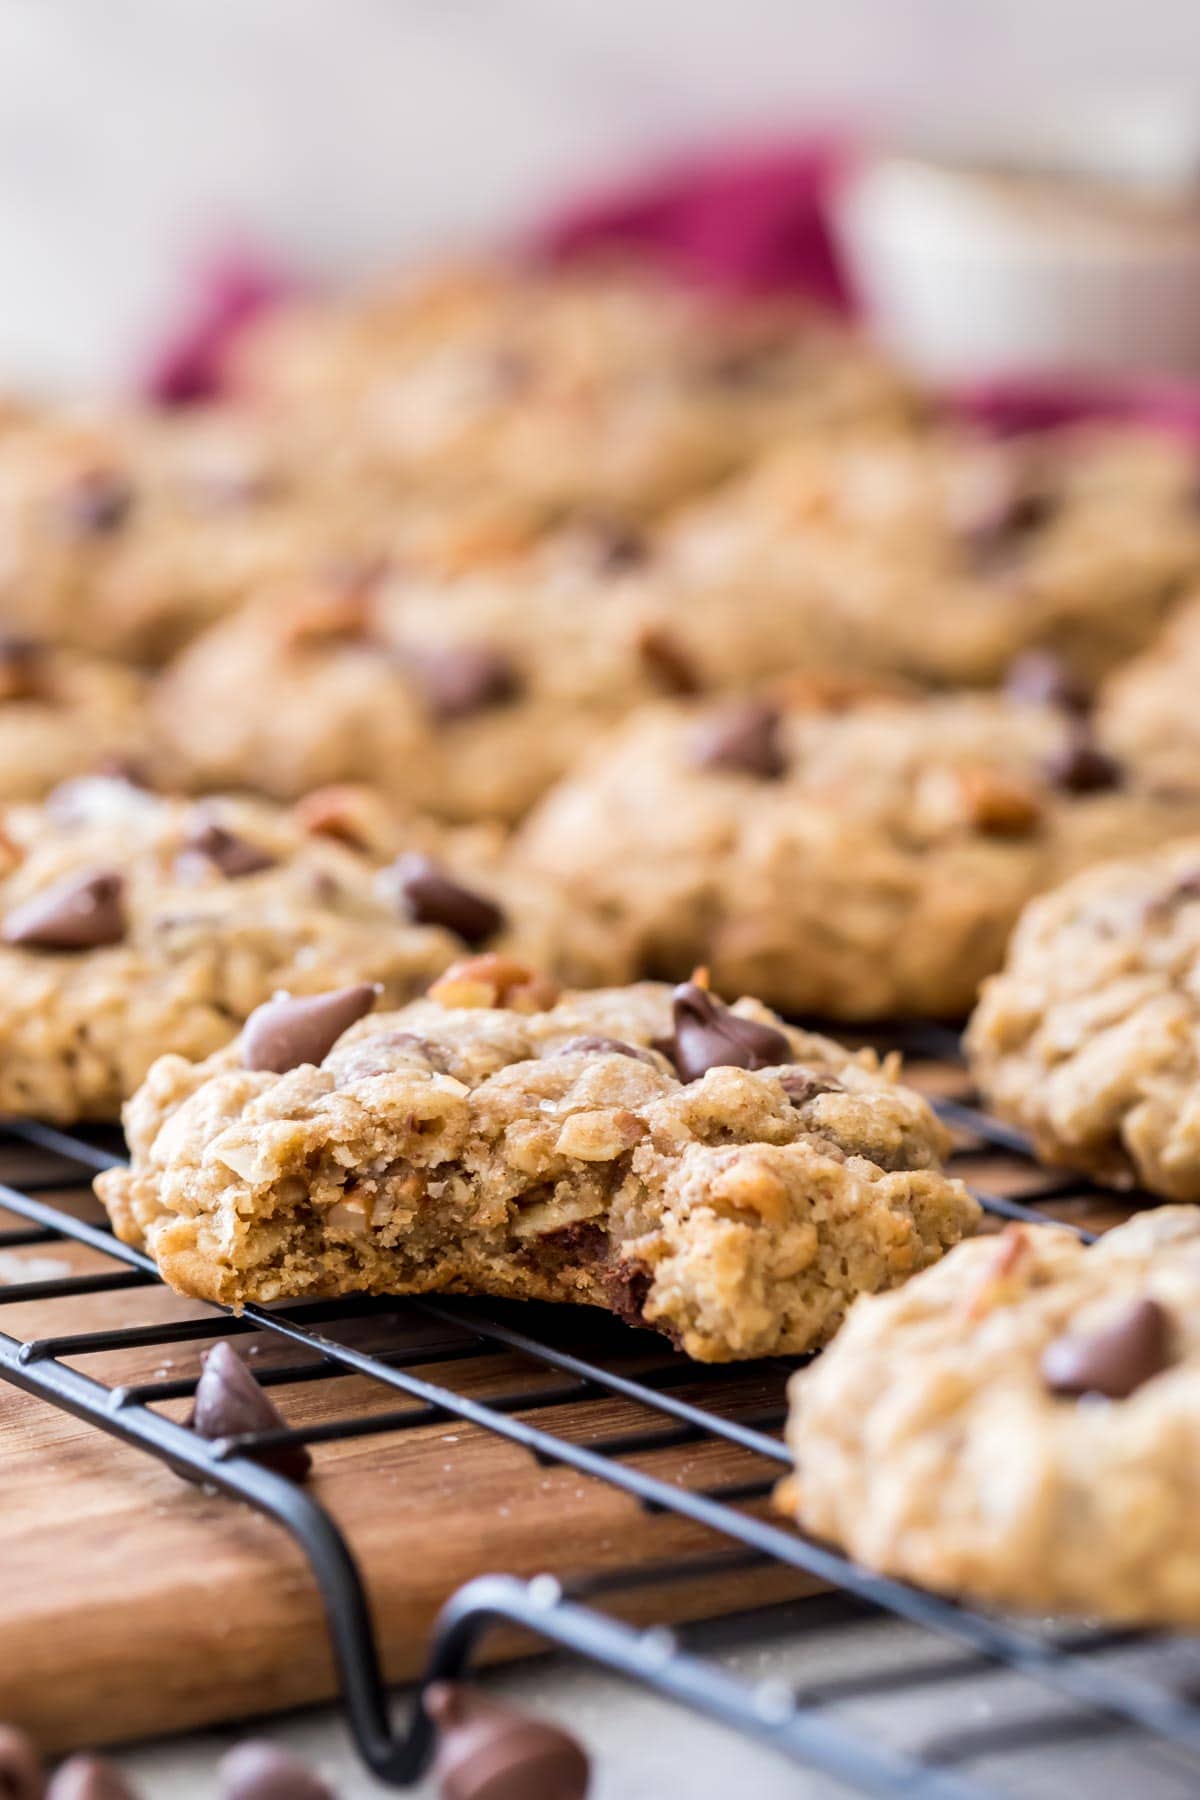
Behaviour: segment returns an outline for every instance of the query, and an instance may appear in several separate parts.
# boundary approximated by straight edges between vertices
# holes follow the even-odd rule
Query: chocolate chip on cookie
[[[778,780],[786,773],[787,763],[780,739],[782,718],[777,710],[763,703],[750,701],[728,706],[705,722],[692,741],[692,760],[697,767],[749,775],[761,780]]]
[[[285,1420],[228,1341],[220,1340],[206,1355],[188,1424],[199,1436],[212,1440],[286,1428]],[[312,1459],[306,1447],[299,1444],[288,1444],[246,1452],[258,1462],[295,1481],[303,1481],[312,1468]]]
[[[521,685],[518,674],[509,658],[498,650],[485,646],[460,645],[408,650],[404,659],[432,716],[440,723],[449,723],[511,702],[519,695]]]
[[[653,1052],[618,1039],[595,1035],[585,1035],[572,1038],[557,1047],[553,1054],[559,1056],[576,1053],[599,1054],[619,1054],[654,1066]]]
[[[70,1758],[57,1769],[46,1790],[46,1800],[138,1800],[134,1789],[127,1783],[120,1769],[107,1759],[91,1755],[78,1755]]]
[[[823,1094],[844,1091],[841,1083],[832,1078],[818,1075],[810,1070],[798,1067],[784,1070],[780,1076],[780,1083],[788,1097],[797,1106],[802,1106]]]
[[[582,531],[592,562],[602,574],[620,575],[641,567],[648,561],[650,554],[649,541],[644,533],[628,522],[617,517],[594,514],[583,521]]]
[[[479,946],[502,929],[505,923],[504,912],[490,899],[456,882],[433,860],[416,852],[400,857],[389,873],[413,923],[446,927],[473,948]]]
[[[650,676],[664,692],[681,698],[701,693],[704,684],[688,652],[666,629],[658,626],[647,626],[638,633],[636,640],[637,653]]]
[[[1066,1334],[1051,1342],[1042,1355],[1040,1367],[1043,1379],[1052,1392],[1069,1398],[1092,1394],[1118,1400],[1126,1397],[1170,1365],[1170,1318],[1164,1308],[1152,1298],[1130,1303],[1108,1326],[1088,1334]]]
[[[131,513],[135,497],[132,484],[116,471],[95,469],[77,478],[59,497],[58,511],[61,524],[72,535],[82,538],[110,536],[122,528]]]
[[[674,1035],[661,1046],[686,1084],[698,1079],[713,1067],[732,1067],[753,1070],[787,1064],[791,1059],[791,1048],[784,1034],[772,1027],[734,1013],[694,979],[675,988],[672,995]]]
[[[958,521],[959,536],[972,566],[981,573],[1003,572],[1034,537],[1050,523],[1059,510],[1059,498],[1047,488],[1034,483],[1026,472],[1014,470],[997,481],[985,496],[976,496],[973,511]]]
[[[0,701],[21,701],[48,698],[48,664],[45,647],[35,639],[5,634],[0,636]]]
[[[1072,733],[1066,743],[1045,765],[1046,777],[1054,787],[1069,793],[1086,794],[1113,790],[1123,786],[1125,769],[1119,760],[1101,748],[1084,728]]]
[[[381,990],[377,983],[362,983],[310,997],[282,995],[258,1007],[248,1018],[241,1037],[241,1060],[245,1068],[282,1073],[304,1064],[319,1064],[348,1027],[371,1011]]]
[[[278,860],[262,848],[237,835],[214,821],[207,821],[198,825],[182,846],[181,859],[196,858],[207,862],[229,879],[244,877],[276,866]]]
[[[0,1726],[0,1797],[4,1800],[42,1800],[44,1786],[40,1760],[32,1742],[25,1733],[12,1726]]]
[[[526,1800],[584,1800],[589,1784],[589,1760],[579,1743],[565,1731],[493,1702],[462,1685],[443,1681],[432,1684],[424,1695],[423,1706],[438,1727],[438,1751],[434,1772],[445,1800],[504,1800],[505,1795]]]
[[[1013,699],[1035,705],[1047,705],[1073,715],[1085,715],[1091,710],[1093,695],[1087,684],[1058,656],[1051,651],[1034,649],[1019,655],[1008,668],[1005,681],[1005,690]]]
[[[5,943],[30,948],[64,950],[85,950],[118,944],[125,936],[127,927],[124,905],[124,881],[117,872],[100,869],[66,877],[14,908],[6,917],[1,934]]]

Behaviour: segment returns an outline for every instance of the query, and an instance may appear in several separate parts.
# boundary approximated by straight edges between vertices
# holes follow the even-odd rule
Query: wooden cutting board
[[[49,1752],[179,1731],[328,1699],[337,1688],[321,1603],[305,1559],[283,1531],[245,1506],[188,1485],[151,1457],[0,1381],[0,1717],[24,1725]],[[451,1420],[396,1433],[320,1444],[312,1491],[341,1525],[364,1573],[387,1677],[399,1681],[420,1671],[433,1617],[456,1586],[484,1571],[530,1576],[548,1569],[563,1580],[737,1549],[722,1538],[671,1516],[646,1514],[629,1496],[564,1468],[541,1468],[524,1450],[481,1429]],[[632,1587],[611,1609],[639,1623],[717,1616],[798,1596],[816,1584],[774,1565],[711,1571],[698,1578]],[[20,1337],[138,1322],[212,1317],[209,1310],[156,1286],[0,1307],[0,1329]],[[773,1466],[731,1445],[712,1441],[647,1451],[637,1464],[670,1481],[701,1488],[764,1478]],[[306,1425],[403,1406],[396,1393],[357,1375],[272,1389],[289,1423]],[[200,1341],[79,1358],[76,1365],[111,1385],[195,1376],[205,1343]],[[601,1398],[540,1407],[529,1416],[546,1429],[580,1437],[646,1428],[657,1421],[624,1400]],[[508,1356],[483,1355],[454,1365],[447,1384],[481,1398],[528,1383],[545,1393],[548,1373]],[[112,1265],[84,1247],[56,1242],[0,1252],[0,1283]],[[1051,1183],[1025,1162],[988,1152],[965,1159],[959,1172],[989,1191],[1033,1198]],[[735,1373],[719,1390],[721,1411],[749,1415],[782,1400],[783,1371],[756,1367]],[[1077,1224],[1107,1225],[1126,1215],[1126,1205],[1080,1190],[1046,1206]],[[909,1070],[932,1092],[961,1092],[962,1074],[942,1064]],[[436,1328],[411,1318],[367,1327],[398,1347],[406,1330],[426,1345]],[[294,1349],[263,1338],[251,1367],[297,1358]],[[86,1216],[97,1216],[85,1189],[44,1196]],[[21,1152],[16,1165],[0,1157],[0,1180],[22,1181],[30,1158]],[[581,1311],[568,1329],[610,1331]],[[712,1404],[712,1388],[674,1390]],[[175,1400],[162,1410],[181,1419],[187,1402]],[[660,1364],[667,1353],[652,1343],[645,1354]],[[22,1222],[0,1209],[0,1230]],[[497,1641],[497,1654],[531,1647]]]

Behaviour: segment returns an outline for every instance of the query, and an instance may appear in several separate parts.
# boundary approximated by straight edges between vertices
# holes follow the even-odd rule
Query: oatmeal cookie
[[[1000,966],[1008,934],[1027,900],[1077,868],[1133,846],[1151,846],[1200,825],[1200,782],[1161,793],[1130,763],[1117,762],[1068,711],[1003,695],[882,697],[794,682],[766,697],[647,709],[624,726],[549,794],[521,828],[515,849],[533,868],[558,873],[573,894],[624,930],[644,973],[677,977],[703,961],[723,989],[754,991],[782,1009],[855,1019],[905,1015],[958,1016],[970,1009],[980,980]]]
[[[495,265],[460,268],[399,279],[342,301],[299,305],[268,315],[235,346],[232,375],[236,389],[275,417],[326,420],[332,432],[357,444],[371,466],[403,485],[491,489],[552,514],[598,506],[645,514],[712,482],[770,439],[880,420],[905,421],[918,413],[912,393],[892,368],[843,328],[796,304],[721,303],[644,271],[612,267],[560,270]]]
[[[391,554],[434,567],[470,567],[529,539],[533,518],[484,498],[468,507],[386,495],[368,480],[343,445],[324,446],[319,457],[299,426],[285,434],[233,411],[215,409],[181,414],[44,412],[0,435],[0,628],[149,663],[162,661],[200,628],[231,610],[266,581],[305,572],[359,567]]]
[[[857,1301],[831,1350],[792,1380],[788,1437],[798,1472],[781,1490],[781,1503],[809,1531],[840,1544],[869,1567],[984,1604],[1138,1624],[1200,1625],[1200,1405],[1200,1212],[1168,1206],[1136,1217],[1090,1248],[1059,1227],[1018,1226],[960,1247],[896,1293]]]
[[[1004,970],[987,981],[966,1038],[973,1074],[989,1105],[1029,1134],[1041,1159],[1078,1168],[1120,1188],[1139,1185],[1173,1200],[1200,1201],[1200,838],[1193,838],[1085,872],[1029,906],[1012,938]]]
[[[1200,774],[1200,718],[1195,700],[1200,688],[1200,588],[1194,588],[1151,646],[1112,675],[1100,692],[1097,711],[1106,735],[1122,753],[1138,757],[1164,785],[1187,784]]]
[[[788,1027],[753,999],[727,1007],[695,980],[672,990],[655,984],[561,995],[511,958],[483,955],[445,973],[426,999],[397,1012],[368,1013],[372,996],[356,989],[259,1010],[236,1044],[201,1063],[164,1056],[124,1112],[132,1165],[103,1175],[97,1187],[121,1236],[153,1253],[165,1278],[181,1291],[229,1304],[344,1293],[470,1292],[593,1304],[664,1332],[690,1356],[712,1362],[809,1349],[830,1337],[854,1293],[892,1286],[932,1261],[976,1224],[977,1204],[940,1166],[948,1140],[926,1103],[873,1056]]]
[[[114,1117],[156,1057],[168,1049],[201,1058],[228,1042],[251,1011],[282,985],[303,995],[348,982],[378,983],[389,1005],[409,999],[472,946],[535,955],[574,980],[610,979],[621,970],[611,932],[600,933],[550,885],[506,869],[497,846],[478,836],[456,839],[398,819],[370,795],[315,794],[291,812],[250,800],[211,796],[194,803],[152,795],[122,780],[87,778],[59,788],[43,807],[14,807],[4,815],[0,864],[0,1111],[61,1120]]]
[[[139,766],[149,761],[153,750],[148,722],[149,699],[144,679],[135,671],[118,664],[14,635],[0,635],[0,803],[37,799],[67,778],[112,763]]]
[[[666,559],[681,586],[700,591],[723,585],[773,603],[777,616],[806,621],[810,665],[895,672],[927,683],[994,684],[1018,654],[1036,648],[1051,650],[1089,682],[1147,643],[1188,580],[1200,570],[1200,511],[1196,454],[1175,441],[1146,432],[1072,431],[1001,442],[946,428],[926,434],[857,435],[840,442],[783,449],[684,514],[667,532]]]
[[[171,776],[193,789],[244,785],[285,798],[328,781],[371,781],[408,803],[451,819],[516,818],[604,731],[639,702],[674,694],[736,688],[803,657],[803,634],[729,590],[680,605],[661,583],[652,550],[629,528],[599,520],[548,536],[535,551],[454,578],[421,576],[401,567],[372,581],[309,583],[273,591],[197,639],[165,675],[158,695],[158,716]]]

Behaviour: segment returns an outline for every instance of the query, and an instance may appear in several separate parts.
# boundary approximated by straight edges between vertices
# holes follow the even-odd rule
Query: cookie
[[[1200,827],[1200,782],[1160,793],[1133,764],[1117,762],[1071,712],[1002,695],[880,697],[792,683],[768,696],[648,709],[630,721],[550,793],[521,829],[516,852],[537,870],[557,872],[575,896],[624,930],[643,973],[678,977],[702,961],[722,989],[753,991],[783,1010],[866,1019],[898,1015],[959,1016],[972,1006],[980,980],[1000,966],[1008,934],[1027,899],[1083,865]]]
[[[238,1043],[199,1063],[174,1054],[159,1060],[123,1115],[133,1163],[102,1176],[97,1188],[122,1239],[149,1249],[166,1280],[182,1292],[227,1303],[353,1293],[468,1292],[592,1304],[663,1332],[689,1355],[708,1362],[808,1350],[834,1332],[853,1293],[891,1286],[932,1261],[976,1224],[977,1204],[940,1166],[948,1141],[924,1099],[897,1083],[893,1066],[788,1026],[752,999],[728,1008],[702,985],[646,985],[561,994],[512,958],[484,954],[446,972],[425,999],[396,1012],[367,1013],[358,990],[255,1012]]]
[[[38,799],[65,779],[110,763],[139,766],[149,761],[153,750],[147,720],[148,696],[145,681],[136,671],[102,659],[50,646],[43,641],[9,634],[0,636],[0,803]]]
[[[1196,696],[1200,682],[1200,588],[1194,588],[1150,647],[1108,678],[1098,698],[1098,715],[1107,736],[1123,753],[1136,756],[1164,786],[1190,783],[1200,770],[1200,720],[1197,716]]]
[[[478,838],[455,842],[394,818],[368,796],[320,793],[292,812],[247,800],[211,796],[195,803],[162,798],[117,779],[84,779],[57,790],[43,807],[14,807],[5,814],[0,860],[0,1111],[59,1120],[114,1117],[156,1057],[169,1049],[201,1058],[228,1042],[251,1011],[283,986],[300,995],[350,983],[377,983],[391,1005],[411,998],[470,947],[535,954],[576,981],[603,979],[620,970],[610,933],[594,934],[587,919],[560,899],[553,886],[505,870],[497,849]]]
[[[869,1567],[983,1604],[1137,1624],[1200,1625],[1200,1406],[1200,1212],[1168,1206],[1136,1217],[1090,1248],[1058,1227],[1019,1226],[961,1246],[898,1292],[858,1301],[829,1352],[792,1378],[788,1439],[798,1471],[780,1494],[785,1509],[817,1536],[833,1540]]]
[[[666,535],[669,561],[681,584],[701,592],[717,584],[773,601],[778,618],[806,621],[810,666],[893,673],[940,684],[994,684],[1021,653],[1037,648],[1056,652],[1076,676],[1091,681],[1149,642],[1185,582],[1200,569],[1200,512],[1196,454],[1168,437],[1130,431],[1072,431],[1001,442],[944,427],[924,434],[857,434],[829,444],[788,446],[685,513]]]
[[[986,984],[965,1040],[977,1086],[997,1113],[1028,1133],[1041,1159],[1078,1168],[1118,1187],[1140,1186],[1174,1200],[1200,1201],[1200,1114],[1195,1103],[1200,1069],[1200,838],[1192,838],[1087,871],[1029,906],[1014,934],[1003,970]]]
[[[532,521],[488,500],[454,507],[380,492],[339,445],[316,447],[299,428],[277,433],[244,414],[215,410],[178,414],[44,412],[0,435],[0,626],[11,632],[151,663],[163,660],[203,626],[233,609],[266,581],[307,571],[361,566],[385,554],[467,568],[528,538]]]
[[[490,490],[538,507],[546,516],[596,506],[644,515],[711,483],[771,439],[877,420],[906,421],[919,411],[906,383],[874,352],[824,317],[794,305],[717,302],[646,272],[608,267],[564,270],[495,265],[461,268],[397,279],[339,302],[307,303],[270,314],[235,346],[232,375],[236,389],[274,417],[325,420],[332,434],[354,441],[372,467],[402,486]]]
[[[517,818],[601,734],[639,702],[674,694],[736,688],[803,655],[803,638],[732,590],[677,604],[644,537],[610,519],[551,534],[532,551],[458,577],[420,575],[403,566],[374,579],[285,585],[203,634],[169,669],[159,690],[158,717],[171,777],[194,789],[245,785],[285,798],[327,781],[371,781],[410,805],[456,820]]]

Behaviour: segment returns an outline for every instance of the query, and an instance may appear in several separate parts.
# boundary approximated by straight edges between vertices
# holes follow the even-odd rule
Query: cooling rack
[[[211,1307],[198,1319],[142,1322],[31,1338],[0,1329],[0,1375],[23,1390],[251,1506],[280,1525],[302,1550],[320,1589],[349,1725],[362,1758],[380,1780],[403,1789],[420,1778],[434,1747],[420,1695],[425,1682],[465,1675],[498,1627],[514,1629],[721,1722],[800,1764],[866,1793],[951,1797],[1013,1791],[980,1778],[977,1764],[997,1747],[984,1732],[945,1734],[929,1749],[886,1743],[873,1728],[845,1718],[818,1692],[746,1680],[692,1649],[667,1627],[634,1628],[604,1609],[627,1589],[773,1565],[825,1585],[876,1615],[891,1616],[954,1647],[947,1671],[1022,1675],[1067,1702],[1055,1731],[1064,1744],[1096,1730],[1168,1747],[1200,1789],[1200,1705],[1188,1686],[1132,1652],[1157,1640],[1152,1634],[1055,1628],[983,1613],[872,1573],[771,1517],[768,1496],[789,1461],[781,1440],[787,1363],[755,1365],[755,1406],[726,1404],[746,1368],[699,1369],[661,1347],[637,1360],[580,1349],[560,1310],[453,1300],[388,1300],[426,1340],[400,1348],[357,1348],[346,1328],[380,1310],[372,1300],[247,1307],[239,1317]],[[712,1552],[605,1570],[582,1580],[484,1574],[448,1596],[432,1633],[424,1677],[404,1715],[394,1719],[364,1578],[347,1534],[316,1497],[254,1460],[266,1448],[411,1431],[434,1420],[458,1420],[517,1446],[540,1463],[619,1490],[649,1512],[672,1515],[711,1535]],[[193,1392],[194,1376],[113,1385],[74,1365],[98,1352],[212,1341],[221,1336],[261,1335],[285,1355],[259,1377],[270,1385],[305,1384],[352,1372],[396,1395],[397,1405],[214,1442],[201,1439],[162,1407]],[[0,1328],[13,1305],[157,1285],[155,1267],[69,1198],[121,1155],[111,1134],[65,1132],[31,1121],[0,1121],[0,1153],[19,1151],[30,1169],[20,1186],[0,1184],[0,1211],[20,1222],[0,1231],[0,1253],[72,1241],[103,1258],[91,1270],[0,1285]],[[973,1104],[951,1032],[915,1025],[886,1035],[906,1053],[909,1078],[927,1091],[956,1135],[955,1162],[992,1220],[1058,1221],[1088,1237],[1129,1209],[1081,1180],[1039,1170],[1021,1137]],[[739,1479],[688,1485],[644,1466],[657,1449],[717,1443],[735,1447],[745,1463]],[[469,1392],[457,1372],[479,1353],[501,1353],[526,1372],[510,1391]],[[564,1398],[595,1409],[594,1427],[564,1431],[555,1425]],[[605,1401],[635,1408],[636,1427],[613,1431]]]

